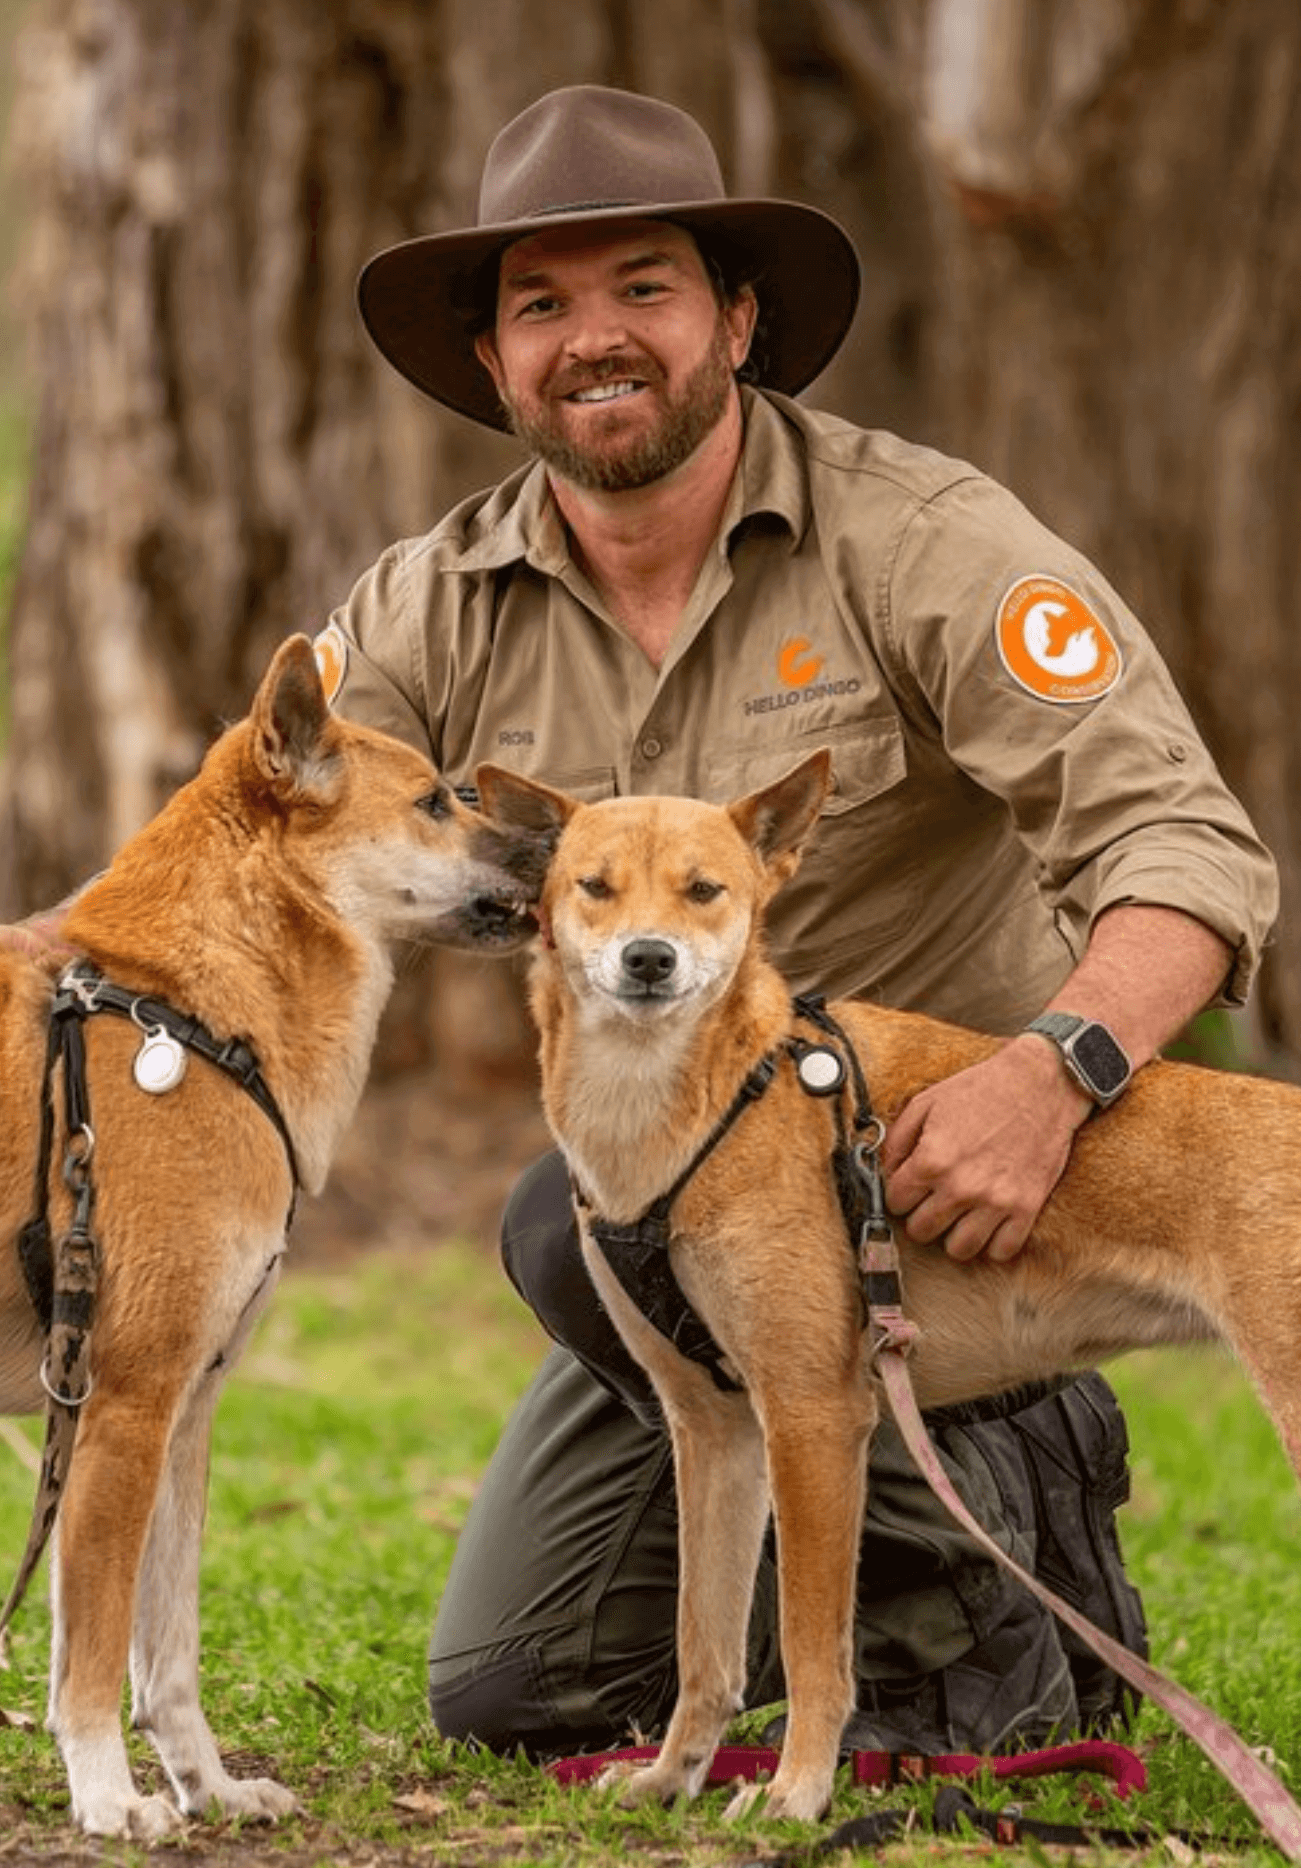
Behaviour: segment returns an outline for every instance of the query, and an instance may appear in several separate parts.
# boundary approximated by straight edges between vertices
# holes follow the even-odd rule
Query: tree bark
[[[1301,457],[1301,13],[1287,0],[1208,6],[1197,0],[1049,0],[981,0],[966,16],[981,15],[990,40],[966,62],[1009,82],[1002,100],[951,112],[932,142],[955,207],[944,242],[956,284],[957,320],[945,346],[947,440],[1011,486],[1100,566],[1152,630],[1224,772],[1280,861],[1281,937],[1269,952],[1254,1003],[1259,1057],[1294,1074],[1301,1068],[1301,830],[1298,818],[1301,585],[1297,521]],[[1017,38],[1025,57],[996,56],[998,33]],[[942,11],[957,18],[968,0],[944,0]],[[1043,43],[1045,17],[1058,31]]]
[[[369,348],[354,311],[354,279],[366,257],[391,240],[472,221],[482,156],[499,125],[550,86],[590,79],[658,93],[691,109],[713,134],[734,189],[817,201],[847,223],[864,257],[865,293],[855,332],[811,399],[977,460],[1093,558],[1154,630],[1225,770],[1281,859],[1286,921],[1256,1002],[1263,1043],[1301,1059],[1301,958],[1285,940],[1301,909],[1301,833],[1295,820],[1297,659],[1298,271],[1301,261],[1300,15],[1279,0],[733,0],[298,0],[40,0],[23,42],[16,137],[32,218],[19,295],[29,314],[40,403],[30,528],[10,629],[11,735],[0,787],[0,917],[48,903],[89,872],[187,776],[222,721],[242,712],[274,645],[289,629],[317,627],[376,553],[515,460],[514,446],[440,410],[407,388]]]

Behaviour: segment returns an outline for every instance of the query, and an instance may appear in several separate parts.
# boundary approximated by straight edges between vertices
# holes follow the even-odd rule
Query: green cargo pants
[[[560,1339],[510,1421],[462,1532],[428,1655],[431,1713],[442,1733],[544,1757],[662,1734],[676,1695],[677,1522],[671,1451],[642,1372],[628,1359],[596,1299],[577,1250],[563,1171],[550,1155],[524,1178],[507,1212],[502,1241],[508,1271],[551,1333]],[[857,1746],[921,1752],[998,1751],[1081,1729],[1103,1729],[1123,1708],[1121,1684],[952,1523],[887,1423],[873,1441],[854,1625],[858,1710],[849,1735]],[[1136,1652],[1147,1651],[1141,1603],[1123,1572],[1113,1513],[1128,1493],[1127,1438],[1117,1403],[1099,1375],[1052,1390],[1039,1388],[927,1417],[934,1441],[965,1500],[1009,1551]],[[785,1697],[777,1636],[775,1556],[770,1535],[760,1567],[750,1625],[747,1705],[765,1705]]]

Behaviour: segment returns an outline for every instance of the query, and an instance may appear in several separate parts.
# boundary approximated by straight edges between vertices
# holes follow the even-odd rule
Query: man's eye
[[[451,816],[452,807],[450,798],[446,788],[440,786],[416,801],[416,808],[435,820]]]
[[[578,887],[593,900],[606,900],[614,893],[611,887],[604,878],[598,875],[592,875],[578,878]]]
[[[697,904],[706,904],[712,902],[723,893],[723,885],[707,879],[699,878],[690,884],[686,891],[689,900]]]

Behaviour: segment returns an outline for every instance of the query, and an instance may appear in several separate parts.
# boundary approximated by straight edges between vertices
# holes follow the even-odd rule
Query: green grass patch
[[[721,1823],[724,1794],[710,1792],[694,1809],[624,1813],[590,1792],[564,1792],[526,1763],[472,1754],[437,1739],[424,1712],[424,1653],[433,1612],[477,1480],[511,1407],[542,1353],[542,1337],[488,1257],[451,1247],[416,1257],[374,1256],[337,1273],[290,1273],[225,1395],[218,1418],[203,1574],[203,1695],[210,1718],[237,1771],[270,1771],[298,1791],[307,1813],[271,1832],[197,1824],[177,1846],[185,1853],[249,1861],[599,1863],[630,1851],[657,1867],[758,1860],[808,1837],[787,1825],[757,1825],[745,1836]],[[1301,1574],[1295,1561],[1301,1504],[1269,1425],[1233,1364],[1214,1351],[1137,1356],[1112,1372],[1131,1423],[1135,1495],[1122,1520],[1130,1567],[1145,1593],[1156,1661],[1235,1724],[1249,1743],[1270,1745],[1286,1778],[1301,1755],[1301,1678],[1294,1655],[1301,1626]],[[67,1793],[53,1745],[41,1730],[49,1623],[39,1583],[14,1632],[11,1669],[0,1672],[0,1706],[38,1727],[0,1729],[0,1860],[8,1832],[35,1861],[68,1851]],[[1234,1859],[1271,1858],[1234,1795],[1162,1715],[1146,1707],[1135,1735],[1152,1779],[1136,1820],[1235,1838]],[[0,1445],[0,1568],[10,1572],[23,1542],[33,1483],[9,1448]],[[1017,1796],[1047,1820],[1082,1821],[1087,1787],[1076,1779],[976,1792],[985,1804]],[[970,1854],[977,1845],[918,1839],[891,1858]],[[136,1861],[139,1851],[77,1843],[78,1859]],[[842,1787],[832,1817],[862,1814],[864,1795]],[[140,1777],[158,1783],[147,1745],[131,1740]],[[931,1792],[909,1793],[924,1810]]]

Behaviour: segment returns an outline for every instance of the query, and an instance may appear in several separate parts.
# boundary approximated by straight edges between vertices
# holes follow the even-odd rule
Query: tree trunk
[[[1281,937],[1269,952],[1254,1005],[1260,1056],[1295,1074],[1301,1063],[1301,830],[1296,804],[1301,758],[1296,698],[1301,689],[1301,428],[1301,13],[1291,0],[1208,6],[1196,0],[940,0],[957,64],[993,75],[946,114],[939,91],[943,60],[933,62],[928,100],[936,150],[959,210],[943,243],[952,263],[961,323],[947,352],[947,440],[1007,483],[1099,565],[1140,614],[1163,650],[1218,761],[1281,863]]]
[[[551,85],[592,79],[669,96],[707,124],[735,189],[815,200],[846,221],[865,259],[865,299],[852,340],[814,391],[817,403],[975,458],[1096,560],[1155,631],[1225,769],[1281,858],[1288,927],[1301,906],[1301,840],[1290,803],[1296,774],[1294,572],[1300,139],[1296,133],[1301,24],[1291,0],[1235,7],[1187,0],[628,0],[157,0],[40,0],[23,44],[16,135],[32,219],[20,294],[30,317],[40,404],[30,530],[10,630],[11,736],[0,792],[0,917],[49,902],[90,871],[186,777],[222,720],[242,712],[274,644],[291,628],[316,628],[378,551],[514,461],[513,445],[433,408],[370,351],[353,308],[361,263],[387,241],[472,220],[482,155],[499,125]],[[1265,1037],[1301,1058],[1301,959],[1278,945],[1257,1004]]]

